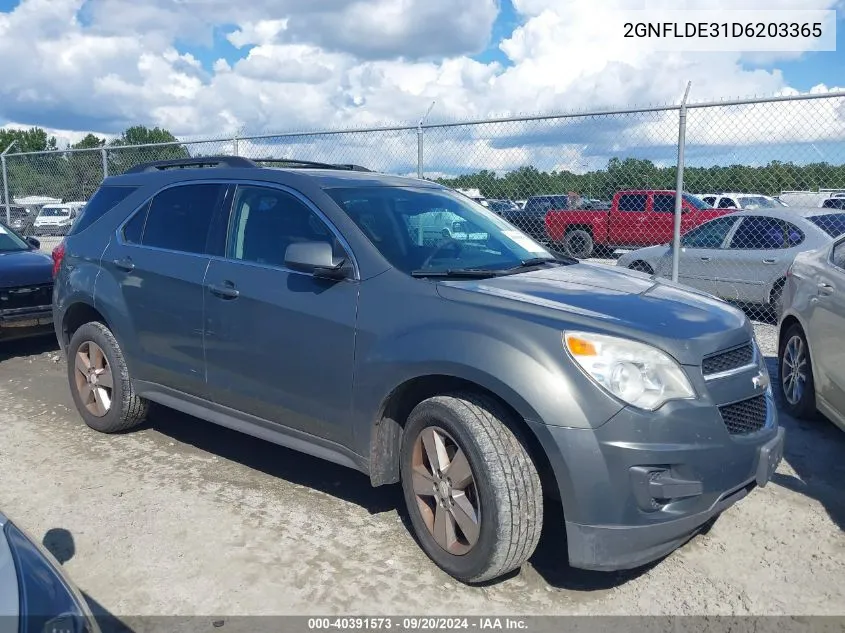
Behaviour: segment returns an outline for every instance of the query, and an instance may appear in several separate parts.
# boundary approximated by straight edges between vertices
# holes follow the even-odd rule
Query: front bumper
[[[52,306],[36,306],[29,308],[0,310],[0,341],[4,341],[46,335],[54,333]]]
[[[580,429],[530,424],[544,447],[557,480],[565,517],[569,562],[572,567],[606,571],[635,568],[650,563],[675,550],[700,531],[708,522],[757,487],[767,485],[783,454],[784,431],[777,424],[777,413],[771,393],[766,393],[766,423],[759,431],[746,435],[731,435],[714,405],[702,402],[666,404],[658,415],[626,409],[598,429]]]

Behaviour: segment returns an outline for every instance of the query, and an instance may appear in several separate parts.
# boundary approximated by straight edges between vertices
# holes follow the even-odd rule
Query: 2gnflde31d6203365
[[[105,180],[64,242],[55,285],[54,320],[59,341],[67,353],[69,386],[82,419],[100,432],[123,431],[141,422],[151,401],[368,473],[374,486],[401,481],[413,529],[421,547],[439,567],[466,583],[494,579],[522,565],[536,549],[549,497],[563,503],[569,559],[574,567],[609,570],[637,567],[671,552],[754,487],[768,483],[784,443],[765,369],[749,320],[738,310],[714,298],[635,272],[591,265],[554,255],[486,208],[440,184],[379,174],[354,166],[213,157],[144,165]]]

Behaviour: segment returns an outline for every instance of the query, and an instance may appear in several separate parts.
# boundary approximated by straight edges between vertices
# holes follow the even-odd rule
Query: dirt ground
[[[826,420],[800,423],[781,415],[787,434],[785,458],[773,482],[727,511],[711,529],[659,563],[635,572],[616,574],[589,573],[567,568],[560,509],[547,510],[547,527],[536,555],[518,574],[483,587],[465,587],[438,570],[417,547],[406,526],[398,487],[372,489],[363,475],[178,414],[159,410],[142,429],[113,437],[90,431],[76,414],[68,390],[64,363],[52,339],[5,344],[0,349],[0,508],[34,536],[46,540],[99,613],[119,617],[145,615],[342,614],[488,615],[493,614],[845,614],[845,435]]]

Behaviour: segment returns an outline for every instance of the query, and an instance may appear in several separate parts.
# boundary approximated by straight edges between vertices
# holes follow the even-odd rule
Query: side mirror
[[[335,259],[332,246],[327,242],[304,242],[291,244],[287,248],[285,254],[285,265],[291,269],[311,273],[316,277],[331,279],[344,279],[347,275],[347,271],[344,267],[345,259]]]
[[[40,249],[41,244],[39,240],[37,238],[33,237],[27,237],[26,239],[27,243],[31,245],[32,247],[36,249]]]

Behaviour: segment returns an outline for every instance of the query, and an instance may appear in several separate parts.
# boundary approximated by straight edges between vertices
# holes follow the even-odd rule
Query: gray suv
[[[640,566],[672,552],[755,487],[767,484],[781,457],[783,443],[767,373],[748,320],[740,311],[712,297],[634,272],[581,263],[554,255],[488,209],[437,183],[373,173],[359,167],[223,157],[149,163],[106,179],[56,253],[54,316],[58,338],[67,358],[71,394],[83,420],[98,432],[120,432],[140,424],[153,402],[364,472],[375,486],[400,482],[415,535],[426,554],[445,571],[466,583],[490,580],[521,566],[536,549],[547,503],[562,503],[570,564],[581,569],[614,570]],[[445,213],[460,217],[464,231],[447,236],[424,231],[427,217]]]

